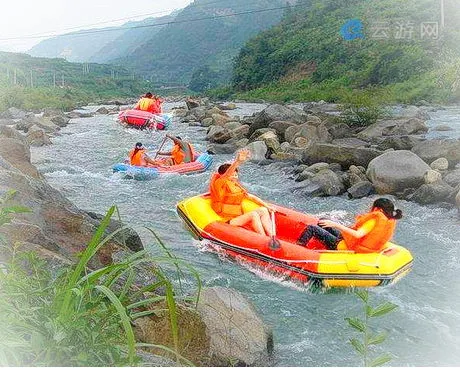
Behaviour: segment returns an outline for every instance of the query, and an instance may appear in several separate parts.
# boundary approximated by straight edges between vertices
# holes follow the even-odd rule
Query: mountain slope
[[[336,90],[341,87],[361,88],[393,86],[407,82],[406,88],[423,88],[417,92],[419,98],[425,98],[424,93],[429,93],[428,88],[435,88],[435,73],[441,68],[440,63],[447,51],[459,55],[460,38],[458,33],[459,9],[455,5],[456,0],[445,0],[446,12],[446,28],[439,38],[422,36],[422,25],[428,22],[440,22],[440,0],[406,0],[402,2],[398,0],[299,0],[309,7],[305,10],[294,11],[284,17],[280,23],[269,30],[258,35],[245,44],[235,61],[233,86],[236,90],[245,91],[266,86],[276,88],[273,83],[277,81],[282,84],[303,84],[306,89],[311,88],[313,84]],[[361,32],[364,37],[348,40],[340,34],[341,28],[351,20],[360,20],[364,26]]]
[[[168,83],[188,83],[193,72],[204,65],[208,65],[224,79],[229,77],[233,58],[245,41],[259,32],[277,23],[281,18],[284,9],[248,14],[238,15],[238,13],[256,11],[282,7],[286,4],[286,0],[256,0],[249,2],[245,0],[229,0],[225,1],[205,0],[197,0],[179,12],[173,23],[163,28],[147,42],[128,57],[119,61],[128,66],[133,67],[139,72],[156,81]],[[208,19],[216,16],[221,17],[216,19]]]

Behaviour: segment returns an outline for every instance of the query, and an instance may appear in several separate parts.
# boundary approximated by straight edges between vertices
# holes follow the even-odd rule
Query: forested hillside
[[[151,89],[152,85],[144,81],[124,68],[104,64],[72,63],[63,59],[37,58],[24,54],[0,52],[0,110],[12,106],[20,108],[55,107],[66,109],[82,103],[88,103],[103,98],[113,98],[119,96],[133,97],[145,92],[146,89]]]
[[[345,92],[352,89],[375,88],[384,89],[392,98],[410,101],[424,99],[446,99],[459,97],[460,63],[460,38],[459,34],[460,8],[456,0],[445,0],[445,29],[441,26],[440,0],[301,0],[297,3],[307,5],[288,12],[280,23],[269,30],[261,33],[244,45],[236,59],[233,78],[233,88],[239,91],[250,91],[246,96],[277,99],[318,99],[337,100],[344,96]],[[352,28],[361,23],[362,28]]]
[[[173,24],[164,27],[141,47],[121,61],[123,65],[133,67],[140,73],[157,82],[188,84],[193,73],[202,67],[214,73],[213,83],[230,79],[232,59],[238,53],[241,46],[251,37],[277,23],[281,18],[286,0],[228,0],[224,1],[208,0],[196,0],[177,15]]]

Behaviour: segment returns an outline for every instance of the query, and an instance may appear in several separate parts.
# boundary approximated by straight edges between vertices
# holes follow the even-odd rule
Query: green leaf
[[[375,359],[369,363],[369,366],[373,367],[380,366],[392,360],[392,357],[388,354],[383,354]]]
[[[356,329],[361,332],[365,332],[366,331],[366,327],[364,322],[358,318],[354,317],[349,317],[345,318],[351,327],[355,328]]]
[[[364,344],[360,341],[355,338],[354,338],[350,340],[350,341],[352,345],[359,354],[364,355],[365,355],[366,351]]]
[[[382,343],[387,337],[387,333],[383,332],[369,338],[368,344],[371,345],[376,345]]]
[[[13,206],[7,207],[3,209],[3,212],[8,214],[11,213],[27,213],[32,212],[29,207],[21,206],[17,205],[19,206]]]
[[[382,304],[373,309],[371,313],[368,315],[371,317],[377,317],[382,316],[392,311],[398,307],[397,305],[390,302],[386,302]]]
[[[363,302],[367,303],[369,295],[367,290],[356,290],[355,293]]]
[[[95,288],[104,294],[111,302],[116,309],[121,320],[122,325],[125,331],[127,340],[126,342],[128,346],[128,357],[131,366],[133,364],[135,356],[135,339],[133,330],[131,325],[131,321],[127,314],[126,315],[126,310],[123,306],[120,301],[117,297],[111,290],[106,287],[102,285],[95,286]]]

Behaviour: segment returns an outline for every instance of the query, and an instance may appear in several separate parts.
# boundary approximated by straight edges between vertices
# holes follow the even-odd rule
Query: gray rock
[[[345,138],[350,137],[354,134],[353,133],[351,129],[347,124],[343,123],[338,123],[336,124],[330,125],[328,128],[329,133],[331,134],[334,140],[337,139],[341,139]]]
[[[262,141],[256,141],[248,144],[246,147],[250,152],[251,156],[250,161],[255,162],[259,162],[265,159],[268,151],[266,144]]]
[[[261,128],[266,128],[271,122],[276,121],[289,121],[297,124],[305,122],[308,115],[296,109],[291,108],[276,104],[274,104],[269,106],[256,115],[253,123],[250,128],[250,134]]]
[[[271,122],[268,126],[268,128],[274,129],[276,132],[280,141],[281,142],[285,141],[285,133],[288,128],[294,126],[298,126],[294,123],[285,121],[273,121],[275,122]]]
[[[376,142],[376,139],[384,136],[397,135],[413,135],[419,133],[424,133],[428,131],[428,127],[426,125],[422,120],[414,118],[409,119],[389,120],[382,120],[368,127],[362,131],[358,133],[357,137],[364,140],[372,142]]]
[[[238,146],[234,143],[229,143],[225,144],[212,144],[208,145],[207,150],[213,153],[214,154],[233,154],[238,148]]]
[[[317,175],[313,172],[307,169],[302,172],[296,177],[295,181],[300,182],[310,179],[311,179]]]
[[[241,123],[233,121],[232,121],[225,124],[224,127],[225,128],[231,131],[241,127],[242,125]]]
[[[372,160],[369,164],[366,174],[369,179],[373,184],[378,194],[393,194],[401,192],[408,188],[417,188],[423,185],[425,172],[431,168],[416,155],[410,151],[394,151],[385,153]]]
[[[208,130],[207,132],[206,139],[212,142],[214,141],[214,137],[217,136],[221,135],[226,132],[228,131],[221,126],[216,126],[212,125]],[[227,138],[230,139],[231,137]]]
[[[384,150],[392,149],[399,150],[410,150],[417,144],[424,140],[424,138],[418,136],[408,135],[403,136],[391,136],[383,138],[377,145],[379,149]]]
[[[445,124],[441,124],[441,125],[436,126],[431,129],[434,131],[450,131],[455,130],[450,126]]]
[[[341,146],[356,147],[368,147],[371,145],[367,142],[356,138],[351,137],[353,138],[349,138],[333,139],[332,144]]]
[[[430,166],[433,170],[444,171],[448,169],[449,165],[449,163],[447,159],[442,157],[434,161],[430,164]]]
[[[258,140],[258,137],[268,132],[272,132],[276,134],[276,132],[274,129],[268,128],[262,128],[253,132],[249,137],[249,141],[252,142]]]
[[[330,164],[323,162],[319,162],[307,167],[306,170],[316,174],[323,170],[328,169],[329,169]]]
[[[460,168],[458,169],[456,169],[447,173],[443,176],[443,181],[444,181],[449,185],[453,187],[458,187],[456,186],[460,185]]]
[[[202,289],[197,309],[206,327],[207,334],[210,338],[210,353],[213,358],[227,365],[231,362],[236,365],[253,366],[267,366],[271,363],[273,351],[273,333],[261,319],[252,304],[242,294],[235,290],[218,287]]]
[[[50,118],[50,121],[59,127],[61,127],[61,128],[66,126],[69,124],[70,120],[68,117],[63,114],[59,115],[57,115]]]
[[[30,146],[40,147],[44,145],[51,145],[52,143],[50,139],[47,135],[44,130],[35,125],[33,125],[28,131],[26,138]]]
[[[347,190],[350,199],[351,198],[356,199],[366,197],[374,193],[375,189],[371,182],[367,181],[360,181],[352,186]]]
[[[449,162],[449,166],[453,167],[460,162],[460,139],[438,139],[434,140],[429,140],[421,142],[416,145],[412,148],[412,151],[426,162],[431,163],[437,159],[442,157],[446,158]]]
[[[299,184],[293,187],[294,191],[299,191],[304,195],[313,197],[332,196],[338,195],[344,192],[345,188],[340,177],[336,173],[328,169],[327,169],[321,171],[310,179],[306,180]]]
[[[206,118],[202,120],[201,121],[201,126],[205,127],[209,127],[213,125],[213,119],[211,118]]]
[[[420,204],[432,204],[440,202],[450,202],[454,197],[455,193],[455,189],[444,183],[434,183],[432,184],[424,184],[417,189],[413,194],[408,197],[409,200],[414,201]]]
[[[442,180],[442,176],[441,173],[435,170],[431,170],[431,168],[429,171],[428,169],[424,175],[424,183],[427,184],[431,184],[438,183]]]
[[[0,114],[0,118],[5,119],[21,119],[25,117],[27,113],[21,110],[14,107],[10,107],[5,111],[1,113]]]
[[[370,148],[358,147],[357,148],[348,146],[320,143],[316,143],[303,151],[302,162],[307,164],[311,164],[319,162],[336,163],[340,164],[342,167],[347,168],[352,165],[363,166],[367,167],[368,163],[375,158],[382,154],[382,151]]]
[[[97,114],[105,115],[109,114],[109,109],[108,111],[107,107],[103,106],[99,108],[96,111]]]

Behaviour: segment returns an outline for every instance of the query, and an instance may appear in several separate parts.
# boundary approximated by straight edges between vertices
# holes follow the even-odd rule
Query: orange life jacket
[[[187,157],[186,152],[184,152],[179,144],[174,144],[174,146],[171,152],[171,154],[173,161],[175,165],[183,163],[185,158]],[[187,143],[189,150],[190,157],[188,162],[193,162],[195,159],[195,153],[192,146],[188,143]]]
[[[140,99],[136,106],[136,109],[138,109],[142,111],[145,111],[153,113],[155,109],[155,101],[151,98],[144,97]]]
[[[158,114],[162,112],[162,109],[161,104],[162,100],[158,98],[156,99],[154,99],[153,108],[153,113]]]
[[[394,233],[396,222],[394,219],[388,219],[381,211],[372,211],[372,212],[362,215],[357,216],[356,222],[351,228],[357,230],[368,221],[375,220],[375,225],[369,233],[360,238],[356,238],[343,232],[341,233],[347,249],[353,250],[358,253],[366,253],[379,252],[388,241],[390,241]]]
[[[130,164],[130,165],[137,166],[144,166],[147,164],[146,163],[143,157],[145,152],[145,149],[142,149],[138,150],[135,154],[135,149],[132,149],[129,154]]]
[[[247,192],[237,180],[224,177],[217,173],[212,176],[210,183],[211,205],[215,212],[222,217],[231,219],[243,214],[242,202],[247,196]]]

